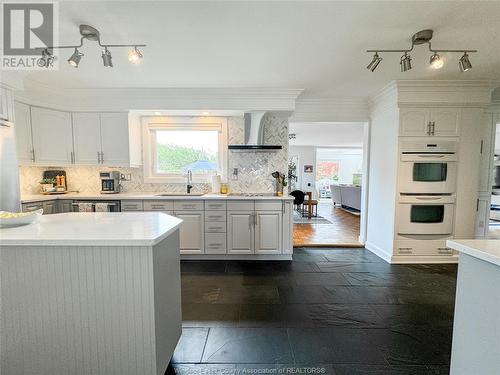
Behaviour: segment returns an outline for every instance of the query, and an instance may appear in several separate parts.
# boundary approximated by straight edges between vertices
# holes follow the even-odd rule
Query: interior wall
[[[395,104],[373,111],[370,127],[369,187],[367,200],[368,206],[367,212],[366,243],[367,248],[381,255],[385,255],[385,259],[389,259],[392,254],[394,234],[396,195],[397,151],[397,138],[399,122],[399,112]]]
[[[293,156],[298,156],[298,163],[297,168],[298,182],[297,189],[304,191],[311,191],[314,189],[315,177],[316,153],[316,147],[310,146],[290,146],[289,151],[289,158]],[[304,173],[304,165],[313,165],[313,173]]]

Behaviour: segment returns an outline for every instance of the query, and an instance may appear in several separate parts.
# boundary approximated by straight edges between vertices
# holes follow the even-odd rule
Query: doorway
[[[291,123],[290,127],[289,168],[290,191],[293,195],[297,191],[305,194],[304,202],[296,199],[294,214],[294,247],[362,247],[361,230],[364,202],[363,181],[368,178],[364,173],[367,169],[367,123]]]

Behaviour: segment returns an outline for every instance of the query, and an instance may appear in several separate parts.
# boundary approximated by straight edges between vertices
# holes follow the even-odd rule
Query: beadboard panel
[[[171,359],[157,358],[156,346],[166,350],[165,338],[157,342],[154,327],[161,328],[161,323],[155,322],[155,305],[160,305],[159,285],[154,286],[155,274],[160,272],[158,268],[171,266],[153,265],[153,258],[160,253],[178,263],[178,248],[171,249],[171,241],[178,240],[178,232],[153,247],[17,247],[3,246],[0,253],[1,289],[2,300],[1,309],[1,374],[107,374],[164,374],[158,369]],[[175,280],[172,288],[178,288],[179,300],[173,318],[179,317],[179,336],[180,332],[180,282]],[[168,312],[162,319],[168,319]],[[170,334],[178,334],[171,329]],[[164,307],[159,312],[165,313]]]

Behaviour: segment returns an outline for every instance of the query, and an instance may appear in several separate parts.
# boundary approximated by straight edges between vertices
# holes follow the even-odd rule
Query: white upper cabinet
[[[277,254],[281,253],[282,217],[281,211],[256,211],[255,236],[255,253],[266,254]]]
[[[405,136],[422,136],[429,135],[429,113],[428,109],[422,108],[410,108],[406,109],[400,109],[400,135]]]
[[[86,165],[103,165],[121,167],[127,167],[140,165],[140,157],[132,163],[130,159],[130,152],[128,114],[126,112],[116,113],[80,112],[71,113],[67,112],[35,107],[16,102],[16,113],[18,117],[16,127],[16,137],[19,163],[23,164],[32,163],[42,165],[64,166],[69,164]]]
[[[180,254],[202,254],[204,251],[204,211],[181,211],[183,212],[175,211],[175,216],[183,220],[182,224],[179,231],[180,243]]]
[[[100,117],[99,113],[73,113],[73,132],[74,154],[74,164],[98,164],[100,160],[101,144]]]
[[[114,166],[130,166],[129,153],[129,138],[128,117],[128,113],[101,113],[101,142],[102,146],[101,163],[105,165]]]
[[[460,109],[452,107],[441,107],[439,108],[404,108],[400,110],[400,136],[406,136],[459,136],[459,122]]]
[[[11,90],[4,87],[0,87],[0,122],[6,121],[10,122],[14,122],[14,108],[13,95]]]
[[[33,149],[31,125],[30,113],[30,109],[29,105],[17,102],[15,102],[15,122],[14,126],[15,132],[18,161],[21,164],[29,164],[35,162],[34,158]]]
[[[435,108],[431,109],[430,116],[432,123],[432,136],[459,136],[459,122],[460,108]]]
[[[32,134],[35,162],[44,165],[66,165],[72,163],[73,153],[73,142],[72,131],[71,114],[67,112],[41,108],[33,107],[31,108]]]
[[[254,223],[254,211],[227,211],[227,232],[228,238],[227,245],[229,254],[250,254],[254,253],[254,232],[255,228]]]

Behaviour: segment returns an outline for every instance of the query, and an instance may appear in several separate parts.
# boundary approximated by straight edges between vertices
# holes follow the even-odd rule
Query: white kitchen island
[[[180,263],[179,258],[179,230],[182,220],[162,213],[148,212],[128,213],[74,213],[42,216],[38,223],[20,227],[0,229],[1,317],[1,373],[6,375],[15,374],[104,374],[164,374],[181,333]]]
[[[500,240],[456,240],[447,242],[447,246],[460,252],[457,285],[453,333],[452,352],[450,374],[455,375],[485,375],[500,374]]]

